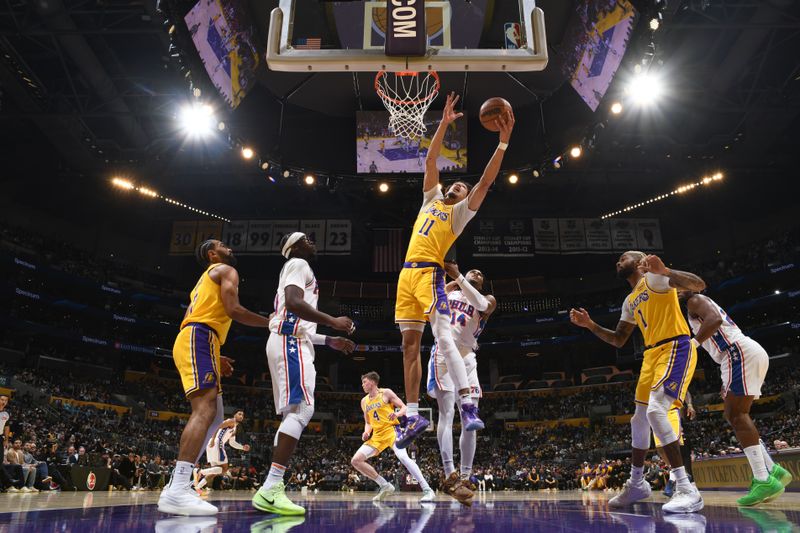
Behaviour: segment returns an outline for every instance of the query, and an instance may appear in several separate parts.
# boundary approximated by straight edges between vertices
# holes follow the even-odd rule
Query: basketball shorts
[[[434,343],[428,364],[427,391],[429,396],[436,399],[438,390],[449,392],[455,391],[455,387],[451,377],[447,370],[445,359],[438,348],[438,344]],[[476,398],[482,398],[482,390],[479,383],[477,368],[477,361],[475,353],[469,349],[465,349],[459,346],[459,350],[462,354],[466,368],[471,397]]]
[[[673,431],[678,437],[679,445],[684,446],[684,437],[682,429],[681,417],[680,413],[682,408],[678,407],[673,407],[668,413],[668,419]],[[653,432],[653,437],[656,447],[661,447],[662,445],[658,437]]]
[[[376,456],[386,449],[394,445],[396,438],[396,433],[395,426],[387,426],[379,431],[374,431],[370,439],[365,442],[363,446],[367,446],[375,452],[364,455],[368,458]],[[361,450],[363,454],[367,450]]]
[[[682,407],[686,392],[693,377],[697,361],[697,351],[688,335],[679,337],[675,340],[668,342],[645,351],[641,369],[635,392],[635,403],[648,404],[650,393],[662,387],[665,393],[675,399],[675,407]]]
[[[268,364],[271,377],[275,408],[277,413],[284,414],[287,409],[302,402],[314,406],[314,394],[316,378],[316,371],[314,365],[315,354],[313,345],[309,340],[292,336],[271,333],[268,339],[266,348]]]
[[[207,462],[213,466],[220,466],[228,464],[228,458],[225,452],[224,445],[220,445],[220,443],[215,443],[213,447],[208,445],[206,448],[206,456]]]
[[[444,270],[432,263],[406,263],[418,266],[405,267],[401,270],[398,281],[395,314],[395,322],[402,326],[404,324],[425,324],[431,312],[435,311],[445,315],[450,315],[449,305],[445,291],[445,274]]]
[[[173,359],[181,380],[184,392],[187,397],[199,390],[214,388],[221,394],[222,389],[220,373],[220,346],[219,339],[213,329],[202,323],[190,323],[181,330],[176,338],[173,348]]]
[[[746,337],[729,347],[726,354],[722,360],[720,367],[722,382],[722,397],[729,393],[738,396],[752,396],[758,399],[761,395],[761,387],[765,379],[769,365],[769,356],[760,344],[752,339]]]

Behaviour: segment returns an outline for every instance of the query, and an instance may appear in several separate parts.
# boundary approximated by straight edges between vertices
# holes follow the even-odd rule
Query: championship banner
[[[608,221],[600,219],[584,219],[584,225],[586,233],[586,248],[589,253],[598,253],[611,252],[613,248],[610,229]]]
[[[473,234],[473,257],[529,257],[534,255],[533,233],[530,219],[478,219],[477,230]]]
[[[558,219],[559,233],[562,253],[581,253],[586,251],[586,234],[584,228],[583,219],[578,218]]]
[[[558,219],[554,218],[544,218],[540,219],[533,219],[535,248],[537,253],[560,253],[560,246],[558,226]]]
[[[621,251],[635,250],[637,248],[636,227],[635,221],[630,219],[612,219],[610,222],[610,228],[613,246],[614,250]]]

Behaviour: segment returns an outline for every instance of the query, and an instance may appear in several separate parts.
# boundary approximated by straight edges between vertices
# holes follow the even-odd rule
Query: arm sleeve
[[[466,226],[469,221],[478,213],[468,208],[468,198],[458,203],[454,206],[452,216],[453,214],[452,227],[453,231],[456,235],[460,235],[460,234]]]
[[[466,281],[462,275],[457,281],[462,293],[464,294],[469,303],[475,307],[478,311],[483,312],[487,310],[489,306],[489,300],[483,295],[467,281]]]
[[[636,324],[635,320],[628,304],[628,300],[627,296],[622,305],[621,309],[621,313],[620,320],[632,324]]]
[[[666,276],[651,273],[650,271],[645,274],[647,285],[655,291],[662,292],[668,292],[672,288],[669,283],[670,279]]]
[[[283,274],[283,284],[284,288],[291,285],[299,287],[301,290],[305,290],[306,285],[310,282],[311,278],[310,274],[310,270],[307,263],[301,259],[291,259],[286,265]]]
[[[315,345],[324,345],[326,342],[326,336],[321,334],[314,333],[308,335],[309,340]]]
[[[237,442],[235,436],[236,435],[232,436],[228,442],[228,444],[232,447],[238,450],[244,450],[243,445]]]
[[[420,209],[420,214],[425,208],[425,207],[435,200],[444,198],[441,191],[438,186],[434,186],[433,188],[427,191],[423,191],[423,202]]]

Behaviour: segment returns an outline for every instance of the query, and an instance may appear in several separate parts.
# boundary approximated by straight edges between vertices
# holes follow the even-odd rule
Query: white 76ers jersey
[[[477,340],[485,325],[485,320],[482,319],[481,314],[467,299],[461,291],[457,289],[449,293],[448,297],[451,314],[451,325],[455,342],[460,347],[464,347],[474,351],[478,346]]]
[[[722,318],[722,324],[718,330],[706,341],[701,345],[719,365],[727,356],[727,352],[730,347],[740,341],[747,338],[744,334],[723,309],[715,302],[709,298],[712,307],[715,308]],[[689,316],[688,321],[693,334],[698,332],[702,324],[701,320]]]
[[[209,443],[209,447],[213,442],[213,445],[218,447],[220,450],[224,450],[224,447],[236,433],[237,425],[232,426],[234,427],[223,427],[218,429],[212,439],[212,442]]]
[[[292,285],[301,288],[304,292],[304,301],[314,308],[317,309],[319,288],[313,272],[305,259],[293,258],[286,262],[280,273],[278,289],[274,301],[275,316],[270,320],[270,331],[278,334],[304,338],[316,332],[317,324],[312,322],[304,321],[286,309],[285,287]]]

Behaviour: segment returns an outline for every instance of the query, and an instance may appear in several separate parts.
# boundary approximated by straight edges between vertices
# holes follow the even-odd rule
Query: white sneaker
[[[155,524],[155,533],[198,533],[213,527],[217,525],[217,518],[197,517],[179,517],[157,520]]]
[[[217,507],[201,499],[190,487],[174,490],[166,488],[162,491],[158,503],[158,510],[165,513],[190,516],[203,516],[216,515],[218,511]]]
[[[29,493],[33,492],[33,489],[29,487],[25,486],[23,486],[20,490],[20,492],[25,493]]]
[[[7,489],[8,494],[9,493],[19,493],[20,491],[20,489],[18,489],[15,487],[12,486]]]
[[[423,490],[423,494],[419,501],[422,502],[429,502],[434,501],[436,496],[434,491],[430,488],[424,491]]]
[[[669,502],[665,503],[662,507],[663,512],[676,513],[694,513],[703,509],[704,505],[703,499],[699,491],[695,490],[679,490],[677,488]]]
[[[647,498],[651,496],[651,487],[646,481],[642,480],[637,484],[633,484],[630,479],[625,484],[622,491],[613,498],[609,500],[608,505],[615,508],[624,507]]]
[[[387,484],[382,487],[376,495],[372,499],[372,501],[377,502],[382,501],[386,497],[390,495],[395,491],[395,487],[391,484]]]
[[[687,514],[667,514],[663,515],[663,520],[675,526],[676,530],[682,533],[705,533],[706,529],[706,519],[702,514],[696,513],[691,513]]]

